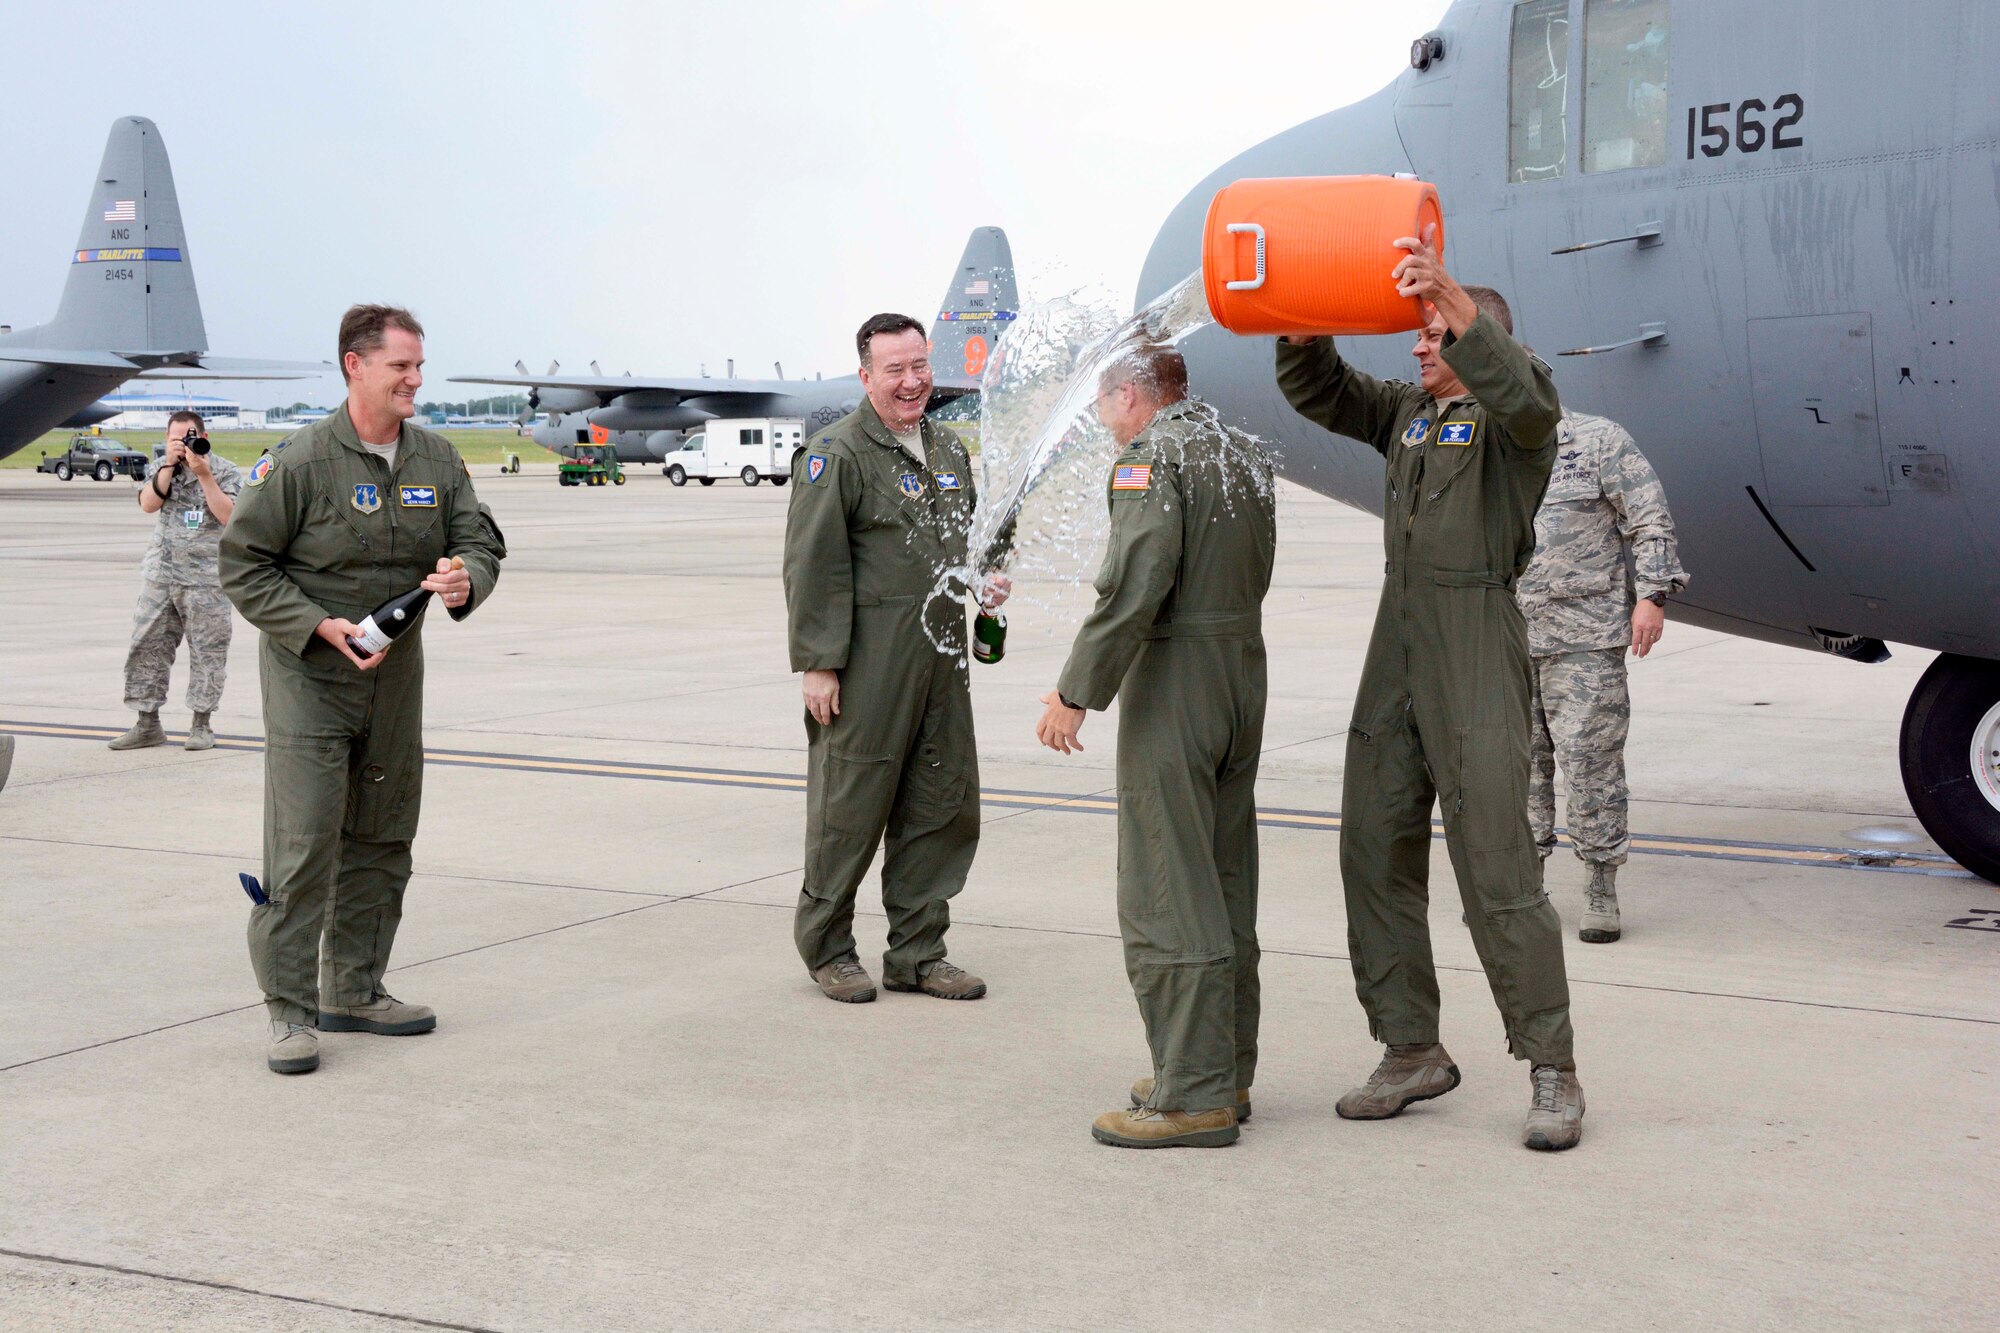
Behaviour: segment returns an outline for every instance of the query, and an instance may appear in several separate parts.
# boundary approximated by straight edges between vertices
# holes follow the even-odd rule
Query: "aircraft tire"
[[[740,475],[744,485],[749,488],[757,485],[760,478],[754,467],[746,466]]]
[[[1922,676],[1907,705],[1902,726],[1899,756],[1906,792],[1919,821],[1939,847],[1972,872],[2000,885],[2000,662],[1946,653],[1937,658]]]
[[[685,470],[677,464],[665,469],[665,474],[674,487],[684,487],[688,479]]]
[[[70,464],[66,460],[57,462],[53,473],[58,479],[66,482],[72,478],[73,472]]]

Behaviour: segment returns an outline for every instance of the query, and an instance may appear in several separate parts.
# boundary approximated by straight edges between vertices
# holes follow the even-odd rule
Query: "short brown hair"
[[[872,316],[862,324],[856,335],[856,343],[860,364],[865,368],[872,368],[872,338],[878,335],[887,335],[912,330],[923,336],[928,337],[924,325],[912,317],[895,313],[882,313]]]
[[[350,352],[362,355],[381,349],[385,341],[386,330],[392,327],[402,329],[421,339],[425,336],[423,328],[410,311],[404,308],[379,304],[357,304],[347,310],[340,323],[337,358],[345,381],[348,377],[344,357]]]
[[[1480,310],[1486,313],[1510,335],[1515,331],[1509,305],[1503,296],[1492,287],[1472,285],[1462,288]]]
[[[1188,373],[1184,357],[1171,345],[1156,343],[1139,343],[1118,355],[1100,376],[1098,388],[1101,395],[1131,382],[1149,397],[1163,404],[1176,402],[1186,397],[1188,392]]]
[[[171,416],[167,424],[169,428],[175,424],[186,421],[193,422],[198,432],[205,430],[205,421],[199,413],[186,409],[175,411]]]

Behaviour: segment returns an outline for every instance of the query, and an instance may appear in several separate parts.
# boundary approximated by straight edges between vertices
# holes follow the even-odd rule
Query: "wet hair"
[[[860,327],[856,336],[856,342],[860,365],[865,368],[872,368],[872,339],[878,335],[891,335],[906,331],[914,331],[921,336],[927,337],[924,325],[917,320],[906,315],[894,313],[879,313],[866,320]]]
[[[1100,376],[1098,386],[1100,396],[1128,383],[1132,384],[1148,397],[1163,404],[1178,401],[1186,397],[1188,392],[1188,376],[1186,362],[1182,355],[1170,345],[1155,343],[1139,343],[1116,357]]]
[[[1511,336],[1514,331],[1511,310],[1507,301],[1498,291],[1490,287],[1473,285],[1462,288],[1477,308],[1487,314]]]
[[[185,409],[174,412],[170,417],[167,424],[169,428],[184,421],[193,423],[196,428],[196,434],[205,431],[205,422],[202,416],[197,412]]]
[[[410,311],[404,308],[379,304],[358,304],[349,308],[342,317],[339,330],[337,358],[345,381],[349,378],[345,365],[345,357],[350,351],[362,356],[384,347],[386,331],[392,327],[404,330],[421,339],[425,336],[423,328]]]

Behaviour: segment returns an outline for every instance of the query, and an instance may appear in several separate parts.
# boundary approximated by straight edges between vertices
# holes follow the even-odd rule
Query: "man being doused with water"
[[[879,845],[883,850],[882,889],[889,930],[883,982],[889,989],[969,1001],[986,994],[985,982],[945,959],[949,902],[964,886],[980,836],[979,787],[967,664],[966,605],[943,592],[946,572],[967,566],[967,535],[976,501],[971,458],[957,434],[925,418],[933,383],[925,329],[911,317],[882,313],[864,323],[856,336],[865,400],[854,412],[808,438],[796,462],[783,556],[791,667],[801,672],[809,751],[804,881],[795,914],[795,941],[808,970],[826,997],[851,1004],[875,1000],[876,987],[858,958],[852,927],[857,889]],[[994,574],[984,592],[991,607],[1006,600],[1007,579]]]
[[[1534,518],[1551,471],[1561,410],[1548,368],[1511,337],[1512,317],[1499,293],[1453,281],[1428,237],[1396,242],[1410,252],[1393,270],[1402,295],[1421,297],[1429,318],[1415,345],[1420,384],[1377,380],[1345,363],[1329,338],[1285,338],[1277,345],[1277,382],[1294,408],[1312,422],[1370,445],[1387,459],[1385,506],[1386,579],[1346,743],[1340,858],[1353,971],[1372,1035],[1388,1047],[1377,1071],[1336,1105],[1345,1119],[1381,1119],[1456,1087],[1460,1073],[1438,1040],[1440,1001],[1427,924],[1432,807],[1441,805],[1447,845],[1475,946],[1503,1016],[1509,1051],[1531,1065],[1531,1100],[1522,1138],[1531,1149],[1564,1149],[1579,1142],[1584,1103],[1575,1068],[1560,920],[1543,891],[1540,859],[1527,816],[1531,679],[1525,623],[1512,591],[1535,548]]]
[[[1252,439],[1223,426],[1210,406],[1188,396],[1186,362],[1171,347],[1143,345],[1115,361],[1100,378],[1096,412],[1122,448],[1106,481],[1112,531],[1096,585],[1098,595],[1036,730],[1042,743],[1065,754],[1082,748],[1077,738],[1087,712],[1122,700],[1118,737],[1118,911],[1127,967],[1148,1035],[1153,1073],[1131,1087],[1131,1108],[1107,1112],[1091,1128],[1098,1141],[1125,1147],[1213,1147],[1233,1143],[1249,1114],[1259,1018],[1255,788],[1267,695],[1261,605],[1270,584],[1276,538],[1272,464]]]

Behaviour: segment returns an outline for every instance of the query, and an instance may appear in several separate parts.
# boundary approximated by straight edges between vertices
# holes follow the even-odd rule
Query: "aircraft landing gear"
[[[1920,823],[1941,848],[1972,872],[2000,885],[2000,662],[1951,654],[1939,656],[1918,682],[1904,714],[1899,755],[1906,791]]]

